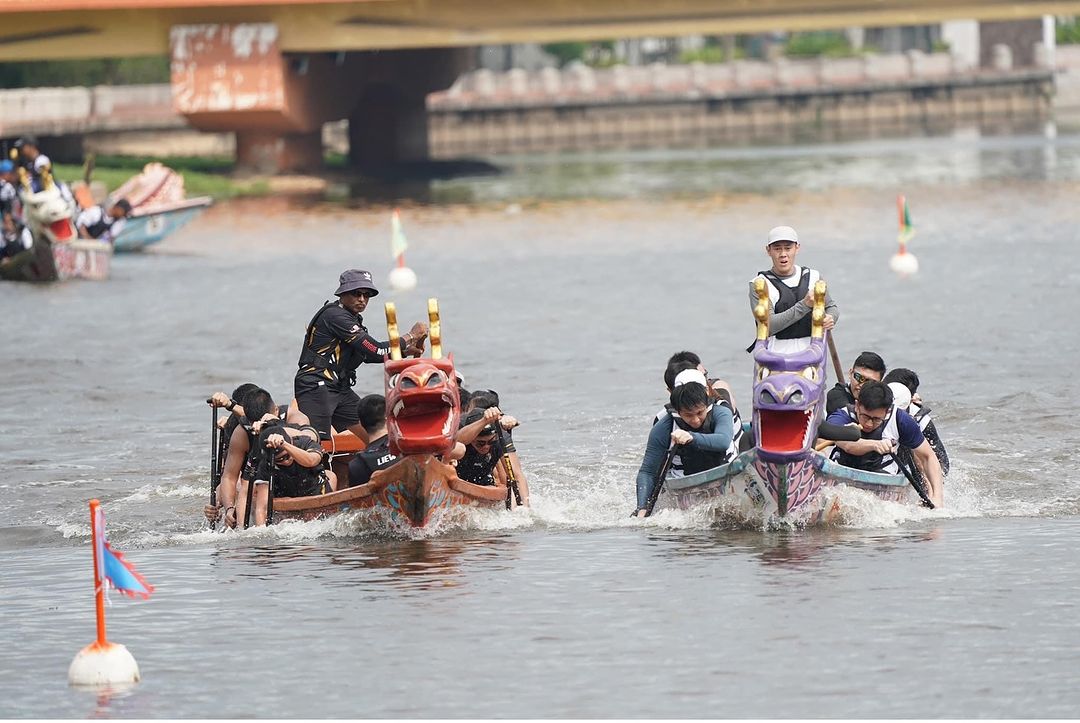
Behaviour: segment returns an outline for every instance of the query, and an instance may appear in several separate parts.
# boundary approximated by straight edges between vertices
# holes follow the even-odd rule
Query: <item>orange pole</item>
[[[89,502],[90,510],[92,535],[94,580],[95,592],[97,639],[96,644],[100,647],[107,647],[104,605],[104,590],[101,566],[104,562],[99,559],[99,537],[103,534],[103,530],[99,530],[97,524],[100,503],[96,498]]]

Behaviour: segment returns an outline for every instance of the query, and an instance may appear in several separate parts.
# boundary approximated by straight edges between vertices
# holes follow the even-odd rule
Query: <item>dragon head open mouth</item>
[[[754,353],[757,365],[753,393],[755,441],[760,455],[778,461],[785,461],[806,456],[811,451],[823,410],[825,375],[825,348],[818,339],[806,350],[790,355],[776,354],[761,346]]]
[[[58,188],[54,187],[24,196],[26,215],[32,229],[36,232],[40,230],[48,231],[54,240],[64,242],[74,240],[77,236],[72,220],[72,207],[61,194]]]
[[[413,359],[387,360],[384,364],[388,437],[391,450],[397,454],[434,454],[446,452],[453,446],[460,418],[460,406],[459,393],[452,359]]]

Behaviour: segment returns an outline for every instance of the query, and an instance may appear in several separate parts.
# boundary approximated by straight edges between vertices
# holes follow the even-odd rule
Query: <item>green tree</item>
[[[104,85],[123,85],[169,82],[169,59],[164,56],[61,61],[33,61],[0,64],[0,88],[37,87],[70,87]]]
[[[1076,17],[1065,19],[1058,19],[1056,25],[1056,39],[1059,44],[1075,44],[1080,43],[1080,21]]]
[[[554,56],[559,60],[560,67],[574,60],[582,60],[588,47],[587,43],[581,42],[561,42],[541,45],[544,51]]]

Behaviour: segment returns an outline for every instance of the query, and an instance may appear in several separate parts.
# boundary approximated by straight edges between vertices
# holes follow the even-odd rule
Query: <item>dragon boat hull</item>
[[[13,257],[12,261],[0,268],[0,278],[12,281],[47,282],[60,281],[76,278],[95,280],[104,280],[108,278],[113,248],[108,243],[87,239],[78,239],[66,242],[55,242],[44,235],[35,235],[34,247]]]
[[[161,205],[146,209],[138,208],[133,216],[127,220],[124,227],[114,240],[115,251],[119,253],[140,251],[163,240],[197,217],[212,204],[212,199],[205,197],[182,201],[165,207]]]
[[[844,467],[819,453],[788,463],[774,463],[763,460],[756,448],[743,453],[726,465],[692,475],[667,480],[660,501],[661,506],[689,509],[724,498],[766,517],[790,518],[811,523],[832,521],[841,514],[842,509],[836,496],[827,493],[842,485],[863,490],[885,501],[910,502],[912,489],[903,476],[875,473]]]
[[[322,495],[289,498],[277,497],[273,503],[275,519],[291,518],[312,519],[354,509],[373,509],[392,524],[418,528],[435,526],[446,516],[456,510],[474,507],[499,508],[506,504],[506,490],[502,487],[476,485],[459,479],[453,468],[430,455],[406,456],[392,466],[373,474],[371,480],[365,484]]]

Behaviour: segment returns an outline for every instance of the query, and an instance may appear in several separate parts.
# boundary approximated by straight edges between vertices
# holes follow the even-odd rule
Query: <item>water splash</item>
[[[125,545],[141,547],[262,544],[298,544],[321,540],[421,540],[457,534],[488,533],[530,529],[589,530],[638,527],[669,530],[800,530],[810,522],[797,516],[782,520],[771,518],[739,498],[719,498],[687,510],[660,507],[648,520],[629,516],[635,505],[633,485],[638,459],[627,452],[585,465],[565,462],[538,462],[529,467],[532,507],[508,512],[500,508],[464,508],[445,515],[437,524],[418,529],[395,523],[373,510],[350,511],[312,521],[284,520],[269,527],[211,532],[201,519],[201,500],[206,498],[206,487],[187,474],[176,480],[147,483],[105,505],[111,538]],[[827,493],[837,501],[840,513],[828,526],[844,529],[886,529],[938,519],[1075,514],[1080,506],[1066,491],[1057,497],[1015,495],[1012,486],[1002,486],[1002,471],[955,459],[945,486],[945,507],[933,511],[918,505],[883,501],[864,491],[840,486]],[[52,516],[42,520],[67,540],[88,539],[89,529],[81,509],[59,517]],[[996,457],[1014,466],[1028,462],[1022,457],[1008,458]],[[1033,479],[1021,479],[1026,485],[1038,478],[1023,469]],[[572,453],[562,459],[582,459]]]

